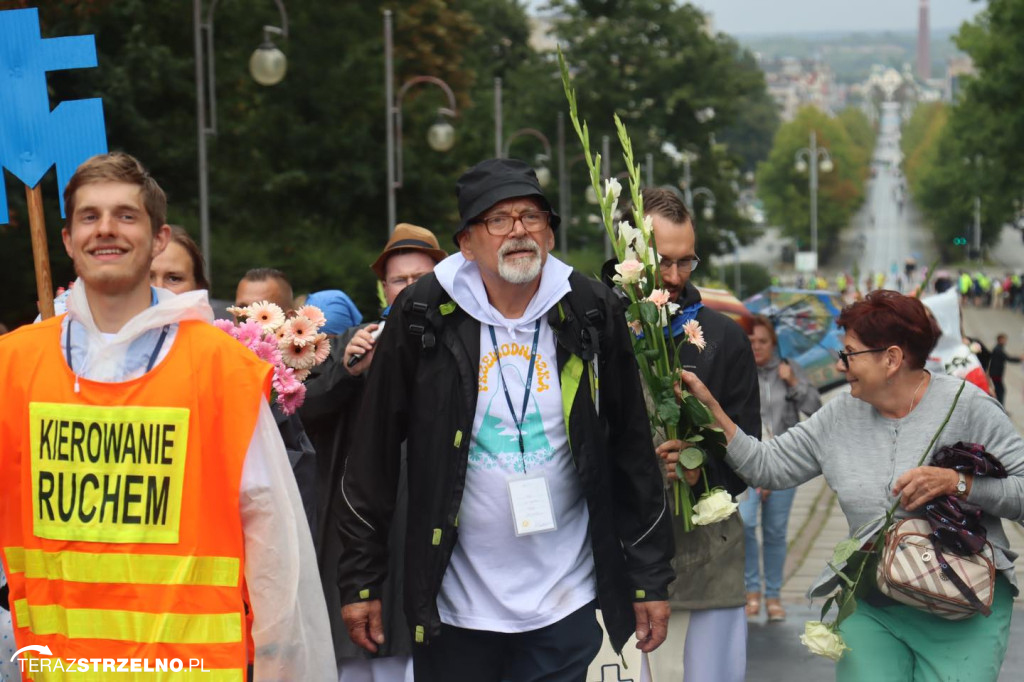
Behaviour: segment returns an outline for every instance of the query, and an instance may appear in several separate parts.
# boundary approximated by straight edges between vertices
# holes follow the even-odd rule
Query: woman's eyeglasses
[[[850,357],[862,354],[880,352],[887,350],[887,347],[870,349],[852,352],[847,352],[842,350],[838,351],[838,356],[844,367],[844,368],[849,369],[849,359]]]

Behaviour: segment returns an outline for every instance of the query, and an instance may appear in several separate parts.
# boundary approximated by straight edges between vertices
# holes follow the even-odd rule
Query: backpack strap
[[[590,362],[600,353],[601,343],[601,332],[605,319],[605,313],[598,296],[594,289],[595,283],[574,269],[569,276],[570,292],[562,298],[553,310],[549,321],[559,333],[559,342],[571,352],[578,355],[586,362]]]
[[[457,309],[457,305],[439,283],[435,274],[431,272],[423,276],[411,290],[401,306],[407,322],[407,333],[420,338],[422,350],[432,349],[436,345],[437,335],[444,324],[444,316],[449,315]]]

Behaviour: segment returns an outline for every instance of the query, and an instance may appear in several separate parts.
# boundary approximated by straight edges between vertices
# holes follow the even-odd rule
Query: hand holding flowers
[[[246,307],[229,307],[228,311],[240,320],[237,324],[227,320],[215,320],[215,326],[228,333],[273,366],[272,391],[274,399],[285,415],[293,414],[304,401],[306,389],[302,382],[309,376],[311,368],[325,360],[331,352],[327,335],[318,331],[327,323],[321,309],[314,306],[304,306],[288,319],[278,305],[261,300]]]

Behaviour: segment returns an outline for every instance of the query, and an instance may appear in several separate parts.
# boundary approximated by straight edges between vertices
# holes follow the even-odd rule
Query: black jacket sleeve
[[[603,334],[605,361],[601,363],[599,380],[601,413],[608,427],[608,447],[613,470],[611,480],[616,528],[626,559],[627,572],[634,589],[633,601],[664,600],[668,598],[668,586],[676,575],[670,563],[675,552],[669,507],[658,458],[654,452],[639,372],[626,325],[623,305],[616,297],[607,294],[607,317]]]
[[[355,427],[353,442],[341,480],[338,526],[343,548],[339,563],[338,580],[342,604],[379,598],[379,589],[387,574],[388,536],[395,503],[401,457],[401,446],[406,437],[408,409],[407,400],[413,375],[416,348],[407,342],[400,296],[392,308],[387,325],[377,341],[372,367],[367,374],[364,396]]]

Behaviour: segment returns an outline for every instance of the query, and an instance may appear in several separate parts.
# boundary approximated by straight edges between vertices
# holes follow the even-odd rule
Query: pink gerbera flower
[[[316,328],[318,330],[324,326],[327,321],[325,315],[318,306],[306,305],[299,308],[296,312],[297,316],[307,318]]]
[[[276,366],[282,364],[282,356],[277,344],[267,340],[260,340],[252,349],[260,359],[271,364]]]
[[[324,362],[330,354],[331,349],[329,341],[326,334],[320,333],[314,338],[316,365]]]
[[[246,310],[246,317],[260,324],[264,331],[272,332],[278,329],[285,321],[285,315],[281,308],[275,304],[267,301],[262,301],[251,304]]]
[[[277,402],[284,414],[288,415],[292,414],[303,404],[306,393],[306,386],[299,382],[297,390],[291,393],[284,394],[284,393],[278,395]]]
[[[311,373],[309,369],[304,369],[302,370],[294,370],[293,377],[299,382],[305,382]]]
[[[303,316],[296,316],[287,320],[282,327],[284,330],[284,340],[293,344],[303,346],[314,341],[315,337],[317,333],[315,324],[310,320]]]
[[[236,338],[248,347],[254,350],[257,344],[262,340],[264,331],[260,323],[254,320],[247,320],[239,325],[235,334]]]
[[[315,344],[306,343],[301,345],[294,343],[282,342],[279,346],[284,364],[295,369],[308,369],[316,364],[316,351]]]
[[[694,319],[683,324],[683,330],[687,337],[687,341],[697,347],[698,351],[704,351],[706,344],[702,329],[698,321]]]
[[[235,326],[230,320],[220,319],[216,319],[213,323],[215,327],[235,337],[234,329],[235,331]]]

